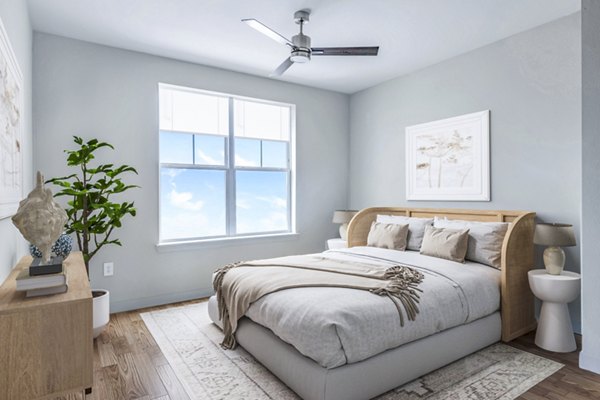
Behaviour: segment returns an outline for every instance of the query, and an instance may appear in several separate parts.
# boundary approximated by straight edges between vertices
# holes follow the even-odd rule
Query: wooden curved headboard
[[[502,327],[502,340],[508,342],[536,328],[536,322],[534,314],[534,298],[529,287],[527,272],[534,267],[534,254],[533,239],[535,224],[535,213],[522,211],[474,210],[452,209],[417,208],[374,207],[364,209],[358,212],[351,221],[348,228],[348,247],[359,246],[366,246],[369,228],[378,214],[426,218],[443,217],[454,219],[488,222],[509,222],[510,225],[503,243],[501,265],[501,305]]]

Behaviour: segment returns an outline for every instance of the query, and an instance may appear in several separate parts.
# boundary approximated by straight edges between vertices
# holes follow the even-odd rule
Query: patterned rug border
[[[208,329],[220,333],[207,316],[207,302],[199,303],[161,310],[147,312],[140,314],[150,333],[160,348],[187,393],[191,399],[204,398],[198,397],[198,393],[189,382],[198,381],[198,377],[184,357],[189,355],[177,347],[173,341],[193,341],[194,338],[183,337],[175,339],[167,334],[157,319],[182,314],[190,321],[184,321],[185,328],[196,330],[208,340],[208,347],[220,353],[230,361],[237,370],[234,374],[239,371],[239,380],[248,380],[255,386],[248,390],[258,392],[253,395],[262,395],[269,399],[295,399],[299,398],[284,384],[243,349],[226,352],[221,349],[215,341],[214,333],[204,332],[201,325],[196,322],[207,324],[213,327]],[[541,360],[548,364],[535,375],[506,390],[507,391],[494,399],[499,400],[508,400],[515,399],[543,380],[560,370],[564,365],[546,358],[501,343],[497,343],[452,363],[380,396],[376,399],[387,400],[413,399],[409,394],[401,394],[402,389],[417,385],[439,371],[450,368],[457,364],[496,346],[508,347],[514,353],[524,354],[532,359]],[[239,363],[247,365],[254,362],[258,369],[264,369],[269,377],[274,381],[269,383],[277,393],[269,393],[257,382],[243,370]],[[455,387],[479,374],[479,373],[454,382],[451,386],[435,394],[427,399],[436,399],[451,388],[464,391],[463,387]],[[200,321],[194,321],[190,314],[200,312]],[[214,398],[207,391],[206,398]],[[272,397],[280,392],[282,397]],[[493,375],[497,371],[493,371],[488,375]],[[460,400],[464,397],[455,397]]]

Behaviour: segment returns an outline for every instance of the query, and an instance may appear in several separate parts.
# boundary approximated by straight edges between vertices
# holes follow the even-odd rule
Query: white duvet
[[[361,290],[342,288],[301,288],[289,289],[269,294],[252,304],[245,316],[274,332],[282,340],[292,345],[302,354],[312,359],[325,368],[333,368],[346,364],[360,361],[392,348],[489,315],[498,310],[500,305],[500,271],[480,264],[469,262],[464,264],[427,256],[411,251],[404,252],[370,247],[357,247],[349,249],[331,250],[322,254],[326,257],[356,260],[364,259],[390,265],[399,264],[413,266],[424,274],[425,278],[419,287],[423,290],[419,306],[420,312],[415,321],[406,321],[401,328],[397,309],[390,299]]]

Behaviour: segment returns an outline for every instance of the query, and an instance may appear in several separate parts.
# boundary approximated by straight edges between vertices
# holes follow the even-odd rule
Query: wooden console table
[[[67,275],[68,292],[62,294],[25,298],[25,292],[17,292],[15,279],[21,269],[28,267],[32,260],[30,256],[23,257],[0,288],[0,399],[21,400],[41,399],[91,388],[93,383],[92,295],[81,252],[72,252],[63,264]]]

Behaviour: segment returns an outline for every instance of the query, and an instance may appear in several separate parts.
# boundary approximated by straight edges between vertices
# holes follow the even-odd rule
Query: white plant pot
[[[93,297],[93,337],[95,338],[99,336],[105,329],[109,323],[110,307],[109,299],[110,297],[109,291],[102,289],[92,289]]]

